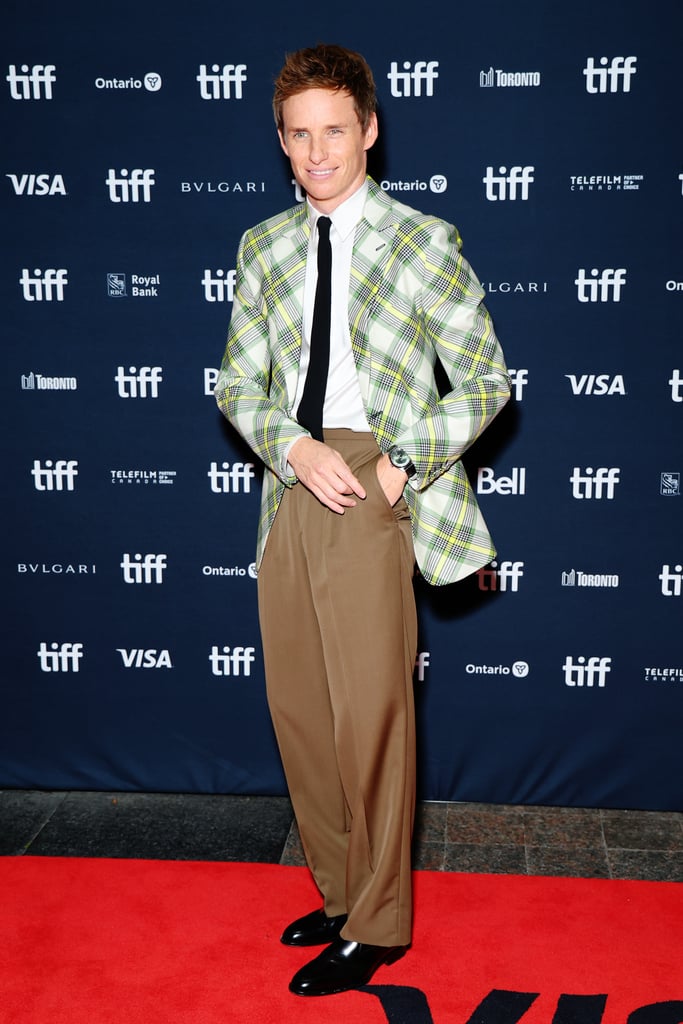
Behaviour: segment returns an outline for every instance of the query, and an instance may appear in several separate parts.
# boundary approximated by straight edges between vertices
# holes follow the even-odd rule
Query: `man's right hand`
[[[288,460],[298,479],[329,509],[339,514],[344,514],[346,508],[354,507],[357,503],[353,495],[365,500],[366,492],[362,485],[349,468],[340,454],[328,445],[318,441],[311,437],[301,437],[292,447],[289,453]]]

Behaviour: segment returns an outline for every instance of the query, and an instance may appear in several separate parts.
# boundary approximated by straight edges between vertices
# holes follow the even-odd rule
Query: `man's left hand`
[[[378,459],[376,467],[377,476],[380,484],[390,505],[393,507],[402,495],[408,476],[405,471],[392,465],[388,455],[385,453]]]

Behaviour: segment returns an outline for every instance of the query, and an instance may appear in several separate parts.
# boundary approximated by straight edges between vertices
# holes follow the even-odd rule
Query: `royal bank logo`
[[[23,268],[19,282],[22,289],[23,299],[28,302],[39,302],[64,301],[65,288],[68,284],[68,272],[66,268],[49,268],[44,270],[37,268],[31,273],[30,268]]]
[[[425,192],[429,191],[436,194],[443,194],[447,191],[448,185],[447,177],[442,174],[436,174],[431,176],[429,180],[416,179],[411,181],[383,179],[380,183],[382,190],[389,193],[396,192],[400,193],[411,192]]]
[[[209,479],[211,491],[216,494],[237,493],[251,493],[251,481],[255,479],[255,467],[253,463],[231,462],[224,461],[220,465],[216,462],[211,462],[207,475]]]
[[[667,497],[676,496],[680,496],[681,492],[680,485],[680,472],[662,472],[660,475],[660,494]]]
[[[541,74],[537,71],[511,72],[491,67],[487,70],[481,70],[479,76],[479,88],[506,88],[539,87],[541,83]]]
[[[661,592],[664,597],[680,597],[683,593],[683,565],[679,563],[674,565],[664,564],[662,570],[658,577],[661,583]]]
[[[486,173],[482,180],[485,185],[485,193],[487,201],[525,201],[529,199],[529,187],[535,180],[533,174],[535,167],[530,165],[524,166],[519,165],[510,167],[500,166],[496,173],[490,164],[486,169]]]
[[[619,574],[589,573],[573,569],[568,571],[563,571],[561,575],[561,587],[596,588],[618,588],[620,583]]]
[[[571,656],[567,656],[563,666],[565,684],[569,687],[594,687],[605,688],[607,676],[611,670],[612,657],[600,657],[594,656],[588,657],[580,656],[575,659]]]
[[[439,62],[434,60],[430,61],[416,61],[414,65],[409,61],[402,61],[402,70],[399,71],[398,62],[392,60],[387,77],[390,83],[391,96],[395,98],[421,97],[424,93],[425,97],[432,97],[434,93],[434,84],[439,76]]]
[[[120,566],[123,572],[123,579],[126,584],[139,585],[162,584],[165,570],[167,566],[167,555],[163,553],[130,554],[124,552]]]
[[[56,81],[56,66],[38,64],[34,65],[22,64],[18,71],[16,65],[10,64],[6,78],[9,85],[11,100],[52,100],[52,86]]]
[[[480,467],[477,472],[476,494],[524,495],[526,482],[526,467],[513,467],[509,476],[500,475],[496,477],[493,467]]]
[[[45,673],[60,672],[60,673],[79,672],[79,664],[84,655],[84,645],[79,642],[53,642],[48,645],[44,640],[36,653],[39,660],[40,670]]]
[[[4,176],[8,178],[16,196],[67,196],[67,191],[62,174],[25,172],[20,174],[8,173]]]
[[[528,368],[512,369],[508,368],[508,372],[511,382],[512,395],[515,401],[520,402],[523,400],[523,392],[528,383]]]
[[[138,168],[131,170],[125,168],[118,170],[110,168],[105,182],[109,191],[109,198],[112,203],[151,203],[151,191],[155,184],[155,170]]]
[[[35,489],[40,492],[73,492],[75,488],[75,481],[78,474],[78,462],[74,460],[67,460],[63,459],[53,460],[48,459],[43,462],[39,460],[34,460],[31,475],[34,480]]]
[[[644,175],[640,174],[584,174],[584,175],[570,175],[570,190],[577,192],[620,192],[639,191],[644,181]]]
[[[118,396],[124,399],[145,399],[150,398],[155,399],[159,397],[159,385],[163,379],[161,366],[144,366],[140,367],[130,366],[126,372],[123,366],[118,366],[114,380],[117,384]]]
[[[574,467],[570,480],[572,487],[572,498],[579,500],[599,500],[604,499],[613,500],[615,496],[615,490],[620,481],[620,469],[616,467],[600,467],[596,469],[587,466],[583,471],[580,467]]]
[[[200,95],[203,100],[229,100],[234,99],[241,100],[243,96],[242,86],[247,80],[247,64],[212,64],[210,70],[206,64],[200,64],[196,80],[199,84]]]
[[[478,589],[485,592],[499,592],[503,593],[508,591],[515,592],[519,591],[519,582],[524,574],[524,561],[503,561],[499,563],[494,559],[488,566],[478,570],[476,574],[478,578]]]
[[[152,486],[169,486],[174,484],[177,476],[177,471],[173,470],[149,469],[110,469],[110,476],[112,484],[121,485]]]
[[[625,386],[623,375],[619,374],[612,375],[606,374],[564,374],[569,381],[573,396],[611,396],[616,395],[625,396],[627,392]]]
[[[28,375],[21,374],[21,389],[27,391],[75,391],[77,388],[77,378],[72,376],[68,377],[62,376],[49,376],[31,371]]]
[[[107,295],[112,298],[124,298],[129,296],[137,298],[155,298],[159,297],[160,279],[160,274],[148,275],[130,274],[130,294],[128,291],[127,274],[118,272],[106,274]]]
[[[156,92],[160,91],[163,83],[161,75],[156,72],[148,72],[140,79],[135,77],[123,78],[109,78],[99,77],[95,79],[95,87],[99,90],[139,90],[144,89],[150,92]]]
[[[127,669],[144,669],[173,668],[170,652],[168,649],[134,649],[118,648],[117,651],[121,656],[123,667]]]
[[[220,647],[213,645],[209,657],[212,675],[222,677],[228,677],[251,676],[251,667],[255,661],[255,647],[227,646]]]
[[[680,369],[674,368],[672,371],[672,375],[668,382],[671,388],[671,400],[676,403],[683,402],[683,378]]]
[[[586,90],[590,94],[616,93],[621,91],[625,93],[630,93],[631,79],[636,73],[637,56],[616,56],[611,59],[607,57],[600,57],[597,66],[593,57],[589,57],[583,72]]]
[[[205,301],[210,303],[221,302],[233,302],[234,292],[236,280],[236,269],[227,270],[219,269],[212,271],[206,267],[201,281],[203,288]]]
[[[580,268],[577,273],[577,277],[574,282],[577,288],[578,301],[582,303],[613,302],[619,302],[621,298],[621,290],[625,285],[627,272],[625,268],[606,268],[602,270],[594,268],[587,272],[584,268]]]

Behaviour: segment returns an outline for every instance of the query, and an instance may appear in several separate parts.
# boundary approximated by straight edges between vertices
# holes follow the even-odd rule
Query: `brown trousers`
[[[340,430],[325,431],[325,441],[338,450],[367,491],[367,498],[341,515],[328,510],[300,483],[285,492],[270,533],[258,578],[259,611],[264,653],[268,702],[305,854],[329,915],[349,914],[342,936],[346,939],[379,945],[408,945],[411,936],[412,904],[410,851],[415,799],[415,729],[413,675],[417,644],[417,624],[413,586],[414,556],[408,509],[402,497],[392,509],[379,484],[375,466],[380,453],[372,434]]]

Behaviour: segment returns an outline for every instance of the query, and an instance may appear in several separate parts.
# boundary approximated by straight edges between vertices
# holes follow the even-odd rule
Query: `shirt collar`
[[[329,216],[341,241],[345,240],[356,227],[362,216],[364,206],[368,191],[367,178],[358,189],[346,200],[335,209]],[[313,208],[307,199],[310,227],[313,232],[319,217],[324,215]]]

